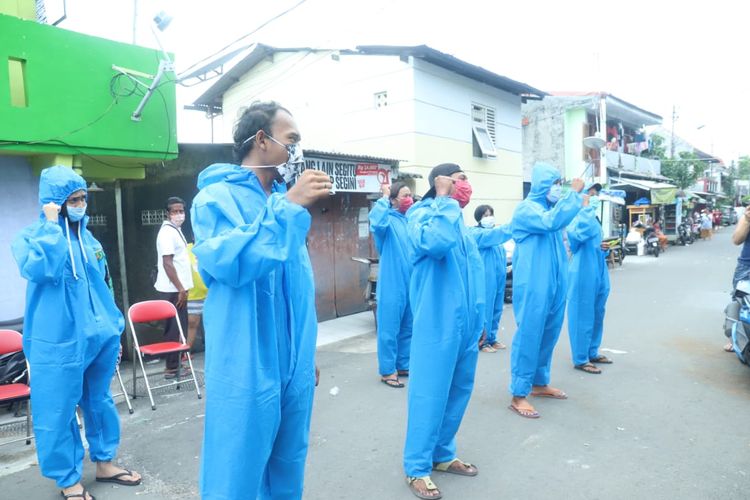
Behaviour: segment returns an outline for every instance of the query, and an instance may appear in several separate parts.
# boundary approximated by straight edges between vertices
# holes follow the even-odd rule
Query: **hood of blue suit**
[[[87,191],[86,181],[71,168],[63,166],[53,166],[43,170],[40,177],[39,194],[39,200],[40,206],[52,202],[62,206],[72,193],[81,190]]]
[[[546,197],[554,183],[561,178],[560,172],[554,167],[546,163],[538,162],[533,166],[532,175],[531,187],[528,198],[532,200],[547,206],[549,205]]]
[[[207,167],[199,174],[197,184],[198,189],[202,189],[210,185],[224,181],[234,183],[241,183],[250,181],[257,178],[253,172],[248,168],[243,167],[239,165],[227,163],[216,163]],[[274,192],[285,192],[286,188],[285,184],[274,181]]]

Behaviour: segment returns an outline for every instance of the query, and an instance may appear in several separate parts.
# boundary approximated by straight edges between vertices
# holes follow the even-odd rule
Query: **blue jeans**
[[[750,264],[738,261],[734,274],[733,279],[733,291],[736,287],[738,282],[743,280],[750,279]]]

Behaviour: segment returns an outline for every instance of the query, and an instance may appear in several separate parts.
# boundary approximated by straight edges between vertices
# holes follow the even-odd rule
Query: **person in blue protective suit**
[[[298,175],[304,165],[299,131],[290,113],[276,102],[255,102],[245,109],[234,129],[234,149],[238,164],[213,164],[201,172],[198,179],[199,194],[194,199],[191,212],[195,241],[194,252],[208,292],[204,307],[206,407],[200,484],[202,499],[301,499],[316,372],[314,361],[317,332],[313,272],[305,242],[312,218],[306,207],[329,195],[333,184],[325,173],[309,169]],[[287,191],[286,183],[297,182]]]
[[[455,437],[472,393],[478,353],[478,342],[484,325],[484,277],[483,266],[476,244],[464,224],[461,209],[469,203],[472,190],[465,173],[456,164],[442,164],[433,168],[428,178],[431,188],[420,202],[414,205],[407,214],[409,239],[413,248],[414,269],[410,283],[410,300],[414,317],[414,324],[410,362],[410,380],[408,398],[408,418],[404,457],[404,466],[407,482],[412,492],[420,498],[438,498],[442,495],[429,476],[432,470],[468,476],[478,475],[478,468],[457,458]]]
[[[605,310],[610,288],[609,272],[606,263],[606,249],[602,245],[602,230],[598,217],[600,184],[595,184],[586,191],[591,198],[584,201],[584,207],[566,229],[572,257],[569,268],[568,309],[568,330],[574,367],[587,373],[598,374],[602,371],[593,363],[610,364],[611,360],[598,352],[602,339]]]
[[[482,352],[492,353],[506,348],[505,344],[497,340],[497,334],[504,304],[507,264],[504,243],[511,239],[511,233],[510,224],[495,227],[494,209],[488,205],[480,205],[475,209],[474,216],[479,225],[470,229],[470,234],[474,237],[484,264],[485,292],[485,313],[482,336],[479,347]]]
[[[42,475],[54,480],[65,498],[93,499],[81,483],[84,450],[76,419],[76,407],[80,406],[83,413],[90,458],[96,463],[96,481],[133,485],[141,484],[140,474],[112,465],[120,439],[119,417],[109,390],[120,348],[120,336],[124,328],[124,320],[114,301],[107,282],[108,276],[103,248],[87,228],[86,203],[87,193],[85,180],[68,167],[54,166],[41,171],[39,197],[42,213],[39,221],[24,229],[12,242],[12,251],[22,276],[28,280],[23,338],[24,353],[30,364],[31,397],[37,453]]]
[[[377,302],[377,312],[378,364],[382,382],[390,387],[403,388],[404,384],[397,377],[409,375],[409,356],[412,333],[412,315],[409,303],[409,282],[412,270],[411,245],[408,240],[406,212],[414,204],[410,188],[402,182],[396,181],[392,186],[386,185],[382,187],[383,197],[375,203],[369,215],[370,226],[380,258],[378,271]]]
[[[513,306],[517,329],[512,343],[510,391],[513,397],[509,408],[523,417],[538,418],[539,414],[527,400],[528,395],[561,399],[568,398],[564,392],[549,385],[552,354],[562,326],[565,310],[567,287],[567,254],[562,242],[562,231],[573,219],[581,209],[583,198],[580,193],[584,186],[582,179],[574,179],[570,191],[563,195],[560,175],[556,167],[543,163],[538,163],[533,167],[531,189],[528,197],[517,206],[512,219],[512,235],[516,245],[513,257]]]

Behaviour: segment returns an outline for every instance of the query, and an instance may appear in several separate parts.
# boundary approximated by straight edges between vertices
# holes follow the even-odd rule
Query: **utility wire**
[[[200,60],[193,64],[181,73],[185,74],[194,68],[205,62],[214,58],[219,54],[235,45],[239,42],[247,38],[256,33],[269,24],[275,21],[294,10],[308,0],[300,0],[300,1],[287,9],[266,21],[250,32],[243,35],[219,50]]]

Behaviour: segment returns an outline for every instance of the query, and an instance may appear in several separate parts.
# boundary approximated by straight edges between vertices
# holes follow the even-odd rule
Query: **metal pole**
[[[122,293],[123,305],[126,313],[129,307],[129,294],[127,282],[126,261],[125,257],[124,238],[123,220],[122,197],[121,183],[118,179],[115,183],[115,192],[117,227],[118,256],[119,260],[120,277]]]
[[[138,0],[133,0],[133,9],[132,32],[132,42],[135,46],[136,42],[137,25],[138,5]]]
[[[669,142],[669,158],[670,160],[674,159],[674,122],[677,117],[677,110],[673,103],[672,108],[672,138]]]
[[[124,313],[127,315],[129,308],[129,294],[127,280],[126,264],[124,242],[122,199],[122,193],[120,181],[118,179],[115,184],[116,219],[117,233],[118,254],[121,288]],[[129,350],[130,343],[129,337],[126,333],[126,338],[124,352],[133,352]],[[134,387],[133,392],[135,397],[135,359],[132,359],[134,369],[133,380]]]

